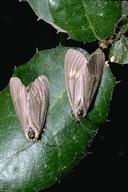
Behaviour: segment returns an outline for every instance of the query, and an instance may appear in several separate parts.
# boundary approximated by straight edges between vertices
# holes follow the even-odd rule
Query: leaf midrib
[[[93,33],[96,38],[96,39],[100,39],[97,34],[95,30],[89,17],[87,13],[86,3],[85,5],[84,0],[82,0],[83,5],[85,12],[85,17],[86,17],[89,24],[90,28],[91,29]]]

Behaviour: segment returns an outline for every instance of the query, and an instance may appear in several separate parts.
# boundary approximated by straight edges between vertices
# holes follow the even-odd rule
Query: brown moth
[[[66,52],[64,65],[65,77],[67,92],[68,95],[71,108],[77,121],[80,121],[81,118],[86,116],[88,110],[96,91],[100,82],[102,75],[105,62],[105,57],[103,52],[95,52],[88,61],[85,56],[80,51],[72,49],[70,49]]]
[[[18,77],[12,77],[10,80],[10,91],[14,106],[15,109],[22,128],[23,128],[26,138],[31,139],[34,141],[38,140],[39,137],[43,129],[43,127],[45,120],[47,112],[49,95],[49,82],[46,76],[42,75],[41,75],[33,82],[28,86],[26,88]]]

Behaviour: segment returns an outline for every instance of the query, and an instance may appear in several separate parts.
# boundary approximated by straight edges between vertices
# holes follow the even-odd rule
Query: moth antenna
[[[82,129],[88,133],[90,135],[94,136],[96,133],[96,131],[89,128],[81,121],[77,122],[80,124]]]
[[[71,129],[73,126],[76,126],[77,124],[80,124],[81,128],[89,134],[91,135],[94,135],[95,134],[95,130],[92,130],[88,128],[87,126],[82,122],[82,120],[77,122],[74,115],[72,109],[71,109],[71,114],[68,109],[66,111],[69,114],[69,118],[73,121],[73,124],[69,126],[67,126],[68,127],[68,129]],[[67,107],[66,107],[67,108]],[[87,118],[87,117],[86,118]]]
[[[43,145],[44,144],[49,147],[57,148],[58,147],[63,147],[59,145],[54,145],[50,144],[52,145],[48,144],[47,145],[47,141],[46,143],[42,141]],[[45,133],[44,135],[43,133],[43,138],[45,136],[47,139],[48,141],[49,139]],[[50,138],[51,140],[55,138],[53,137],[57,136],[55,134],[54,136]],[[41,143],[41,140],[39,140],[40,141]],[[54,139],[54,141],[55,141],[55,140]]]

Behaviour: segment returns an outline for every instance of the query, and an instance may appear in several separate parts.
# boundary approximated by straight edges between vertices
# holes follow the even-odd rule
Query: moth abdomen
[[[35,133],[34,129],[30,127],[28,133],[27,134],[30,140],[31,139],[35,139]]]
[[[87,114],[87,110],[86,107],[82,106],[77,110],[76,115],[76,120],[79,122],[83,116],[85,116]]]
[[[77,121],[81,121],[80,120],[82,116],[83,118],[84,112],[83,108],[80,108],[77,112]]]

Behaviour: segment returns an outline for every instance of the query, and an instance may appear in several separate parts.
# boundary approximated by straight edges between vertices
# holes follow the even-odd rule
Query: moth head
[[[39,134],[36,130],[31,127],[30,127],[27,133],[26,132],[26,136],[28,139],[32,139],[34,141],[38,140],[39,136]]]
[[[86,107],[85,109],[83,106],[81,106],[77,109],[76,114],[76,120],[79,121],[80,121],[82,117],[84,117],[87,113]]]

